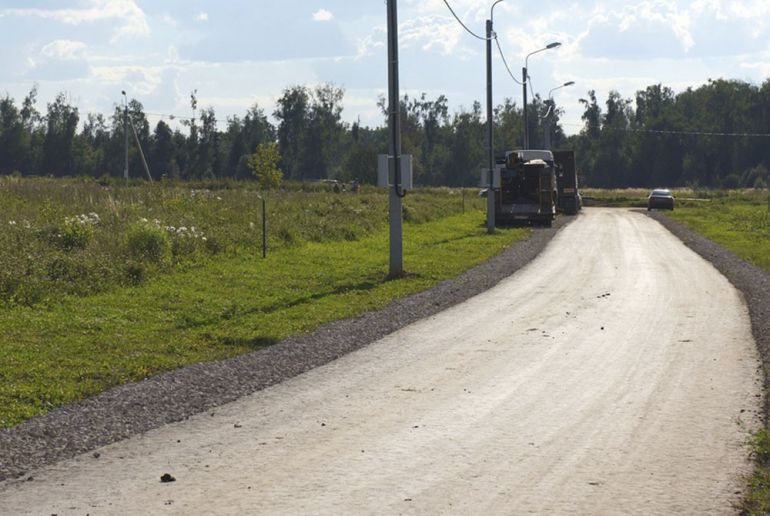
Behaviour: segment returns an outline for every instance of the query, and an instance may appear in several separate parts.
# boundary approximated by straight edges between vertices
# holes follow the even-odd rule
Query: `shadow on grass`
[[[263,336],[245,337],[221,336],[212,336],[212,338],[222,345],[227,346],[244,347],[253,350],[257,350],[271,346],[279,342],[279,339],[272,337]]]
[[[352,292],[372,290],[385,280],[379,281],[368,281],[352,284],[346,284],[340,285],[330,290],[306,296],[300,297],[290,301],[276,303],[263,307],[258,307],[243,313],[256,313],[256,312],[268,314],[283,309],[291,308],[329,297],[340,295]]]
[[[449,238],[433,242],[425,243],[421,244],[421,247],[428,248],[448,244],[455,242],[465,241],[478,236],[478,234],[474,232],[475,233],[468,233],[451,238]]]
[[[197,318],[184,313],[176,323],[176,329],[191,329],[214,325],[240,317],[256,314],[268,315],[282,310],[296,307],[329,297],[355,292],[369,291],[388,280],[384,275],[381,279],[340,285],[330,290],[262,306],[256,306],[245,309],[239,309],[229,308],[220,315]]]

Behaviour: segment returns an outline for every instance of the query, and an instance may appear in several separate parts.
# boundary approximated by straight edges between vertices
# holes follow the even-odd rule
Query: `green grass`
[[[262,243],[261,198],[253,183],[217,182],[202,185],[125,183],[106,186],[93,180],[24,179],[0,176],[0,307],[44,305],[66,295],[86,296],[131,285],[216,259],[259,251]],[[334,194],[318,184],[294,184],[267,195],[267,245],[269,253],[310,242],[356,241],[382,230],[387,225],[387,192],[366,186],[358,194]],[[483,200],[457,189],[435,188],[412,191],[404,201],[404,217],[407,222],[422,223],[470,210],[481,210]]]
[[[746,261],[760,267],[770,274],[770,214],[766,192],[742,191],[719,192],[705,200],[679,200],[675,210],[668,215],[674,219],[735,253]]]
[[[385,227],[359,239],[301,243],[276,248],[263,261],[256,252],[229,253],[156,276],[135,287],[117,287],[86,296],[68,295],[54,302],[30,306],[16,305],[0,311],[0,427],[8,427],[67,403],[92,395],[119,384],[134,381],[188,364],[230,357],[269,345],[288,336],[308,332],[322,324],[385,306],[390,300],[425,289],[490,258],[515,241],[527,237],[528,229],[501,229],[493,236],[486,235],[480,210],[417,224],[406,224],[404,256],[407,278],[387,281],[388,239]]]
[[[757,516],[770,514],[770,430],[764,429],[756,433],[751,441],[752,450],[755,460],[755,470],[753,475],[749,480],[748,490],[743,503],[743,514],[755,515]]]

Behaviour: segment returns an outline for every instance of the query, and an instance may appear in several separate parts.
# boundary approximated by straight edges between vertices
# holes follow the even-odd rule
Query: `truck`
[[[536,223],[551,226],[556,216],[558,193],[553,153],[547,150],[514,150],[505,152],[505,159],[497,162],[494,172],[495,218],[497,223]]]
[[[554,166],[556,174],[558,200],[558,210],[565,214],[572,215],[577,214],[582,207],[582,200],[579,192],[578,185],[577,171],[575,164],[575,155],[573,150],[553,150]]]

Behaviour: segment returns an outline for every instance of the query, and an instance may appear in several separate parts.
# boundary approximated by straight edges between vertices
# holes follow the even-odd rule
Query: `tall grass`
[[[217,255],[255,254],[261,250],[261,196],[252,183],[216,182],[197,184],[159,183],[152,185],[137,182],[104,184],[94,180],[24,179],[4,176],[0,181],[0,306],[32,306],[51,302],[65,295],[85,296],[120,286],[134,285],[166,273],[203,263]],[[309,242],[356,241],[385,227],[387,214],[387,194],[381,190],[363,187],[358,194],[335,194],[322,185],[296,184],[287,189],[267,194],[267,242],[268,252]],[[480,201],[472,195],[463,196],[461,190],[432,189],[415,191],[405,199],[404,220],[415,223],[425,222],[461,212],[464,198],[468,208],[480,208]]]
[[[0,319],[0,428],[8,427],[62,405],[122,383],[134,381],[187,364],[235,356],[315,328],[324,323],[385,306],[391,300],[430,287],[497,254],[512,242],[526,237],[528,229],[504,229],[487,236],[484,225],[483,201],[468,191],[463,212],[463,192],[444,189],[410,192],[405,201],[404,258],[409,276],[396,280],[387,280],[388,239],[385,192],[365,189],[358,195],[311,191],[304,187],[268,195],[269,252],[266,260],[261,258],[258,192],[245,185],[201,189],[175,185],[106,186],[91,182],[37,180],[25,182],[5,180],[0,197],[9,201],[0,208],[3,267],[17,267],[2,278],[6,288]],[[73,236],[61,232],[74,223]]]

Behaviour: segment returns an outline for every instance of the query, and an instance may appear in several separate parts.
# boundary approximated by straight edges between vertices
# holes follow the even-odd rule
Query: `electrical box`
[[[493,170],[493,188],[500,188],[501,174],[502,166],[496,166]],[[487,188],[489,185],[489,177],[487,168],[483,168],[480,172],[480,181],[479,186],[482,188]]]
[[[380,187],[386,187],[393,186],[395,173],[395,161],[391,155],[380,154],[378,157],[378,178],[377,185]],[[400,157],[401,171],[401,183],[400,185],[403,190],[412,190],[413,188],[412,155],[402,154]]]

